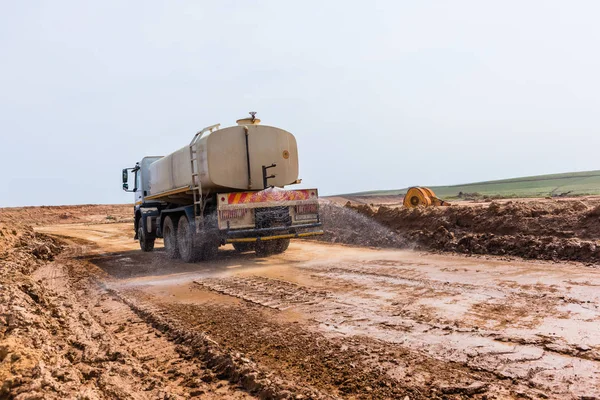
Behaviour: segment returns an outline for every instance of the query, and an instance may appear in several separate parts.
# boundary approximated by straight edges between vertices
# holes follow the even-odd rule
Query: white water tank
[[[262,166],[277,165],[268,170],[268,175],[275,174],[275,178],[269,179],[268,184],[279,187],[295,183],[298,178],[298,154],[296,140],[292,134],[282,129],[269,126],[259,125],[260,119],[248,118],[237,121],[239,125],[204,133],[194,145],[198,162],[197,166],[200,176],[201,185],[203,194],[227,191],[256,190],[264,190]],[[192,168],[190,160],[190,147],[186,146],[153,162],[149,167],[149,186],[147,196],[155,198],[176,194],[180,196],[190,195],[192,191],[184,191],[192,186]],[[248,158],[250,167],[248,171]]]

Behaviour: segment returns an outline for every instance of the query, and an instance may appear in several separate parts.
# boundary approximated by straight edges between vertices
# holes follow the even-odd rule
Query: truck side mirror
[[[130,168],[126,168],[122,170],[122,176],[123,186],[122,186],[124,191],[131,192],[131,190],[129,190],[128,179],[129,171],[133,169]]]

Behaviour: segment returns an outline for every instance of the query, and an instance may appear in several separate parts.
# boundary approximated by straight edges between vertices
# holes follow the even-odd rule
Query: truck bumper
[[[322,224],[321,222],[308,224],[282,227],[277,227],[258,229],[248,229],[232,230],[226,231],[225,243],[237,243],[263,241],[282,239],[300,238],[314,236],[323,235]]]

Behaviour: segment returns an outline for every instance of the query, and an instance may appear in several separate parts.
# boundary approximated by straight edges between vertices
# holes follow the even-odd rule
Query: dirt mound
[[[11,225],[22,225],[24,224],[33,225],[67,224],[76,223],[100,223],[127,222],[133,220],[133,214],[132,205],[78,205],[74,206],[43,206],[29,207],[7,208],[0,208],[0,221],[4,222]]]
[[[493,202],[487,206],[457,206],[438,208],[394,208],[382,206],[378,208],[365,205],[345,207],[383,226],[403,238],[404,242],[412,242],[423,248],[477,254],[511,255],[529,258],[553,260],[569,260],[595,263],[600,262],[600,246],[596,245],[600,234],[600,204],[596,201],[568,200],[548,202],[513,202],[501,203]]]
[[[43,261],[52,261],[57,254],[61,252],[62,246],[58,241],[46,235],[40,233],[34,232],[32,228],[28,226],[14,228],[0,223],[0,260],[2,261],[0,265],[0,278],[11,278],[15,273],[29,274],[35,270]]]
[[[48,236],[36,233],[29,226],[10,226],[0,223],[0,383],[0,398],[9,398],[34,390],[36,386],[41,387],[43,380],[50,386],[55,379],[48,375],[48,371],[44,366],[44,358],[48,357],[46,353],[48,340],[52,330],[58,328],[57,322],[52,317],[46,299],[46,289],[32,280],[30,275],[39,267],[52,260],[63,248],[61,244]]]

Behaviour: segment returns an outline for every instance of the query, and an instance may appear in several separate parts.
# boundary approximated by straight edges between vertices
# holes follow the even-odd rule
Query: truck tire
[[[165,217],[162,229],[164,241],[164,247],[168,258],[173,259],[179,258],[179,253],[177,239],[177,233],[171,216]]]
[[[197,261],[202,254],[202,248],[199,250],[195,245],[195,233],[187,217],[182,215],[179,219],[177,233],[177,240],[179,252],[182,260],[189,263]]]
[[[275,247],[273,241],[268,240],[270,241],[257,241],[255,245],[255,252],[258,257],[265,257],[274,254]]]
[[[275,254],[279,254],[285,252],[289,246],[290,239],[278,239],[274,240],[262,241],[257,241],[255,247],[256,256],[263,257]]]
[[[238,243],[233,243],[233,246],[236,251],[240,253],[249,251],[253,251],[255,248],[255,242],[236,242]]]
[[[149,238],[142,226],[140,225],[138,228],[138,238],[140,245],[141,250],[144,252],[149,252],[153,251],[155,242],[155,238]]]
[[[272,241],[274,242],[273,244],[274,250],[273,254],[277,254],[284,253],[288,248],[290,243],[290,239],[279,239]]]

